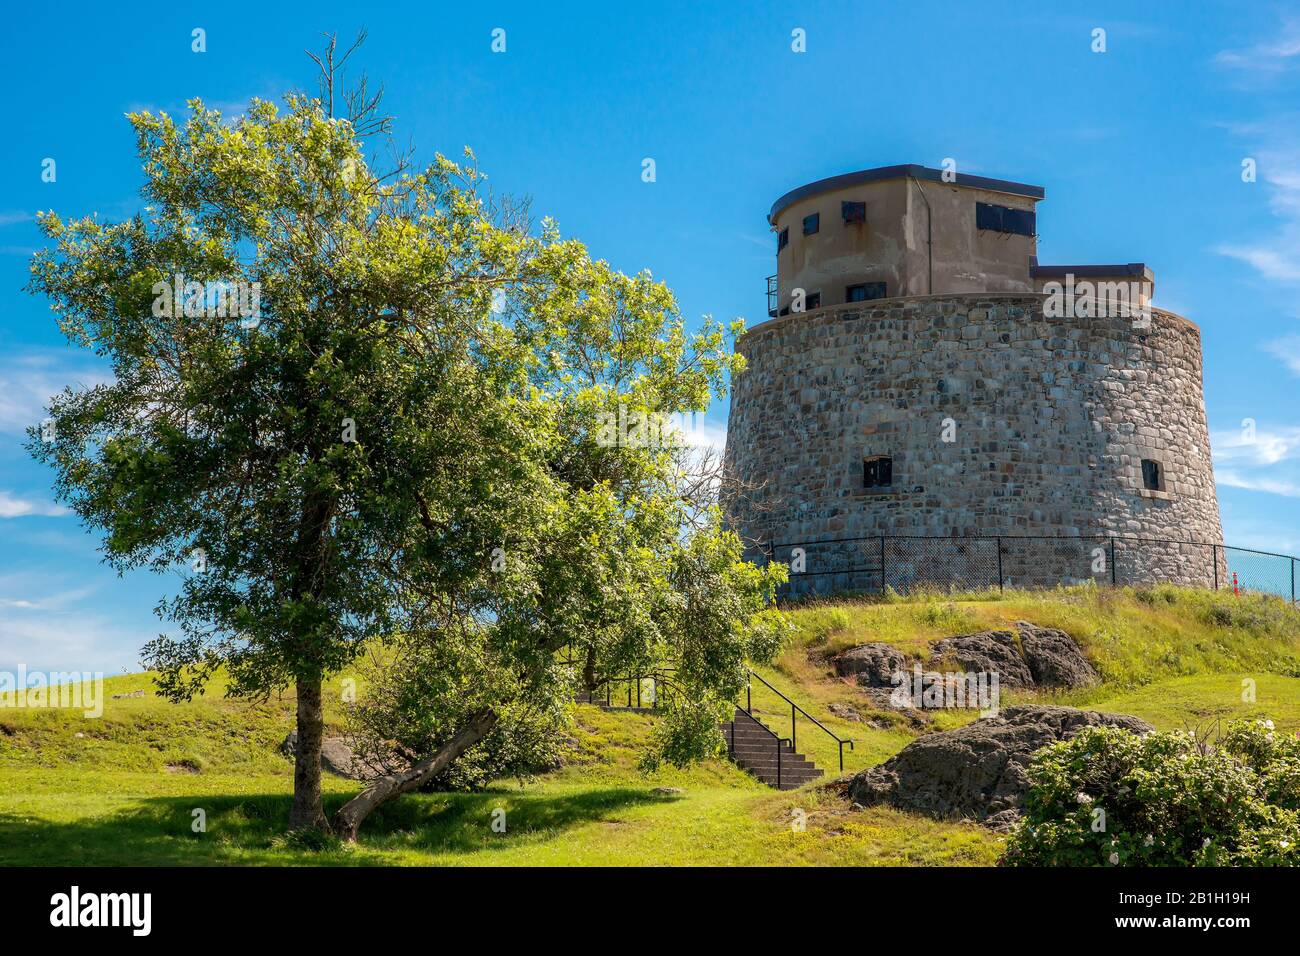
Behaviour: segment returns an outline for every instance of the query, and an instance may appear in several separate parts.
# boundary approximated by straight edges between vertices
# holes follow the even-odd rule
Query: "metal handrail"
[[[776,754],[776,786],[780,791],[782,782],[782,753],[781,744],[790,743],[792,756],[794,752],[794,744],[793,739],[782,738],[754,715],[749,708],[737,706],[737,710],[744,713],[757,726],[774,738]],[[731,724],[730,752],[734,759],[735,751],[735,722],[734,715]]]
[[[751,683],[746,682],[746,706],[735,705],[753,722],[775,739],[777,756],[777,785],[779,790],[782,774],[782,759],[781,744],[789,744],[792,754],[796,751],[797,731],[797,714],[801,714],[834,740],[838,746],[840,772],[844,770],[843,753],[845,744],[855,750],[853,739],[841,739],[836,734],[779,690],[751,669],[745,668],[749,677],[756,678],[791,706],[791,737],[782,738],[752,713]],[[612,684],[628,682],[628,708],[633,707],[632,682],[636,683],[636,707],[641,707],[641,682],[648,679],[655,682],[653,708],[658,709],[661,703],[659,688],[660,684],[684,698],[686,694],[681,686],[667,675],[676,668],[659,668],[640,675],[602,677],[589,692],[590,697],[602,684],[606,689],[606,706],[612,706]],[[735,722],[733,718],[731,725],[730,753],[735,754]],[[566,662],[573,663],[571,646],[565,645],[570,654]]]
[[[660,698],[658,688],[661,683],[680,694],[685,694],[680,687],[666,675],[676,671],[673,666],[662,668],[655,668],[639,675],[605,676],[596,681],[595,685],[586,689],[590,701],[594,703],[596,691],[604,685],[606,692],[606,706],[612,706],[612,684],[628,682],[628,707],[632,708],[632,683],[636,682],[636,708],[641,709],[641,681],[648,679],[654,682],[654,709],[658,709]],[[573,665],[578,663],[573,654],[572,643],[563,645],[560,650],[566,655],[560,659],[566,664]]]
[[[628,708],[633,707],[633,684],[636,689],[636,708],[641,709],[641,683],[647,679],[654,682],[654,697],[652,707],[658,710],[661,699],[659,689],[661,685],[685,697],[685,692],[668,674],[668,670],[656,669],[643,674],[620,676],[609,676],[601,678],[591,690],[592,694],[603,685],[606,689],[606,706],[612,706],[612,684],[628,682]]]
[[[747,669],[747,673],[758,680],[784,700],[791,705],[792,732],[790,742],[792,751],[796,749],[796,713],[801,714],[834,740],[838,744],[839,756],[839,768],[842,773],[844,768],[843,759],[844,744],[848,745],[850,750],[855,750],[853,739],[842,739],[783,693],[751,669]],[[747,682],[746,691],[748,708],[744,708],[748,715],[752,706],[752,699],[750,693],[750,686]]]

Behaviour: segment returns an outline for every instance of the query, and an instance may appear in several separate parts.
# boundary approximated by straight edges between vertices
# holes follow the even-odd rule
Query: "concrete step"
[[[778,738],[768,727],[738,707],[734,721],[719,725],[735,763],[768,786],[777,787],[779,765],[780,790],[791,790],[823,776],[824,772],[785,742],[778,742]]]
[[[813,773],[799,774],[798,775],[782,773],[780,777],[780,789],[784,790],[797,788],[818,779],[822,774],[818,771]],[[751,770],[746,771],[756,778],[771,787],[777,787],[777,777],[775,773],[757,773]]]

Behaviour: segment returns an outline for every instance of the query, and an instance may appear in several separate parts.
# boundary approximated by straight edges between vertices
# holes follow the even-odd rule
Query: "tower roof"
[[[905,164],[873,168],[822,179],[796,188],[781,196],[772,206],[768,216],[769,222],[773,224],[780,212],[798,200],[821,193],[845,188],[859,184],[907,177],[934,182],[944,182],[944,171],[915,164]],[[1044,187],[956,172],[954,181],[947,184],[1024,196],[1037,200],[1043,199],[1045,195]]]

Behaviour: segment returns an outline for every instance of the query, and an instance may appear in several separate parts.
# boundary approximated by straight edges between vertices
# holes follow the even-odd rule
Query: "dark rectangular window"
[[[1163,490],[1163,474],[1159,462],[1147,459],[1141,461],[1143,485],[1146,490],[1157,491]]]
[[[1003,218],[1005,231],[1015,234],[1032,237],[1036,231],[1036,215],[1033,211],[1009,208],[1005,210]]]
[[[788,227],[780,230],[778,237],[778,253],[788,245],[789,237],[789,232]]]
[[[842,216],[845,223],[865,223],[865,202],[858,202],[844,201],[842,204]]]
[[[864,488],[883,488],[892,486],[892,458],[881,456],[863,459],[863,474]]]
[[[886,297],[886,282],[872,282],[846,286],[845,297],[845,302],[859,302]]]
[[[1033,211],[1017,209],[988,203],[976,203],[976,229],[1030,236],[1035,234],[1036,217]]]
[[[805,299],[805,311],[813,310],[820,307],[821,303],[820,298],[820,292],[808,293]]]
[[[819,214],[815,213],[803,218],[802,226],[804,236],[815,234],[819,231]]]

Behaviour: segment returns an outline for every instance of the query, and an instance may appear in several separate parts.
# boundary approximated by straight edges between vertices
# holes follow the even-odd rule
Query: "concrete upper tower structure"
[[[726,462],[744,491],[727,505],[733,525],[755,550],[781,544],[876,536],[1029,536],[1114,535],[1176,541],[1222,541],[1203,396],[1200,331],[1182,316],[1149,307],[1155,279],[1144,264],[1042,266],[1037,263],[1037,207],[1043,188],[904,164],[837,176],[792,190],[774,203],[767,219],[777,235],[777,275],[769,279],[769,320],[750,329],[736,344],[749,366],[733,383]],[[1208,550],[1165,551],[1140,573],[1183,583],[1210,583],[1216,568]],[[1026,556],[1025,569],[1059,580],[1095,575],[1076,555],[1057,568]]]
[[[1095,266],[1040,266],[1037,262],[1036,205],[1046,194],[1040,186],[938,170],[916,165],[893,165],[832,177],[791,190],[774,203],[767,218],[778,239],[777,274],[769,282],[769,316],[784,315],[795,305],[796,290],[804,290],[804,310],[882,298],[987,292],[1039,292],[1046,283],[1071,275],[1094,282],[1144,283],[1146,302],[1154,292],[1153,277],[1142,263]]]

